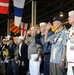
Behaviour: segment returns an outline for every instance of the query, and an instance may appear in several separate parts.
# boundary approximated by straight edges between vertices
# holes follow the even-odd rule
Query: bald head
[[[73,11],[69,11],[68,14],[70,16],[74,16],[74,11],[72,10]]]
[[[32,36],[34,36],[35,35],[37,31],[35,27],[33,25],[33,28],[32,26],[30,30],[32,31],[30,31]]]

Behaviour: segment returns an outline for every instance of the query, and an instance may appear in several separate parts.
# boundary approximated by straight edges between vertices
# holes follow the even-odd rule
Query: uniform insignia
[[[58,41],[60,42],[64,39],[61,38],[59,38]]]
[[[56,56],[57,48],[54,48],[53,53],[53,60],[55,60]]]

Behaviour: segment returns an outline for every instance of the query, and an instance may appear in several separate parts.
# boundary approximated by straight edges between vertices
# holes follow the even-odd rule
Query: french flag
[[[14,18],[14,22],[16,26],[20,26],[22,17],[24,5],[25,4],[25,0],[13,0],[14,6],[14,13],[15,17]]]
[[[9,0],[0,0],[0,14],[9,14]]]

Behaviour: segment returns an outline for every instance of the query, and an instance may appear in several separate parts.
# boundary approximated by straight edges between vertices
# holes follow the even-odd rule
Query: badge
[[[70,49],[73,50],[74,50],[74,46],[70,46]]]
[[[55,60],[56,56],[57,48],[54,48],[53,53],[53,60]]]
[[[58,41],[61,42],[62,40],[62,38],[59,38]]]

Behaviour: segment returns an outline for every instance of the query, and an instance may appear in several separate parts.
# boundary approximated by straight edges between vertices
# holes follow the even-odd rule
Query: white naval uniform
[[[67,55],[68,68],[67,75],[74,75],[73,72],[72,68],[74,65],[74,48],[73,50],[70,48],[74,47],[74,42],[73,44],[70,40],[72,39],[68,39],[67,44],[67,50],[66,57]],[[72,38],[72,37],[70,37],[74,31],[74,28],[71,27],[69,30],[70,32],[69,31],[69,36],[68,37]],[[73,40],[74,40],[74,36],[73,36]]]
[[[40,71],[39,73],[40,69],[41,58],[40,57],[38,61],[34,61],[34,60],[37,56],[37,54],[32,54],[31,57],[29,65],[30,75],[40,75]]]

